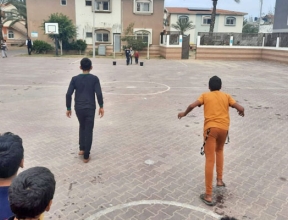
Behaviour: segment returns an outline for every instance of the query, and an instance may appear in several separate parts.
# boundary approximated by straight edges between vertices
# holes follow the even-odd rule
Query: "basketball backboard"
[[[45,34],[59,34],[59,28],[58,23],[45,23]]]

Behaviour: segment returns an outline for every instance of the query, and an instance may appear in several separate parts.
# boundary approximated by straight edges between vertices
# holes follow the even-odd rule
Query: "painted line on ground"
[[[168,205],[175,206],[192,210],[203,213],[206,215],[208,215],[216,219],[221,219],[219,218],[223,217],[217,214],[212,211],[202,208],[187,204],[183,203],[176,202],[172,201],[152,200],[140,200],[142,201],[137,201],[131,202],[124,204],[117,205],[98,212],[85,219],[86,220],[96,220],[96,219],[106,215],[107,214],[112,212],[118,210],[125,208],[141,205],[153,205],[157,204],[164,205]]]

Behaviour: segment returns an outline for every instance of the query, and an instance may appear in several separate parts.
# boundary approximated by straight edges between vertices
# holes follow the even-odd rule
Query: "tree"
[[[246,18],[243,23],[242,33],[258,33],[259,31],[259,27],[257,24],[256,26],[252,24],[249,24]]]
[[[209,33],[212,34],[214,30],[215,21],[216,15],[216,11],[218,0],[212,0],[213,4],[213,8],[211,17],[210,28]],[[240,0],[233,0],[237,3],[240,3]]]
[[[0,39],[2,42],[3,38],[3,34],[2,30],[3,26],[3,21],[5,18],[5,13],[6,12],[2,11],[2,6],[1,8],[2,4],[6,3],[6,0],[0,0]]]
[[[175,23],[177,24],[172,24],[171,26],[175,29],[179,31],[180,31],[181,35],[184,35],[185,32],[189,30],[196,28],[194,27],[196,26],[192,25],[193,23],[192,21],[188,21],[188,19],[177,19],[179,20]]]
[[[125,33],[124,31],[125,36],[121,38],[121,41],[126,41],[128,45],[124,46],[124,50],[127,46],[128,48],[132,47],[134,51],[135,50],[141,51],[142,50],[147,46],[147,43],[143,42],[143,40],[139,38],[135,37],[137,36],[131,36],[134,35],[133,28],[134,27],[134,23],[130,23],[128,27],[126,28]],[[148,39],[149,41],[149,38]]]
[[[12,27],[15,23],[20,22],[24,22],[24,25],[26,29],[26,33],[28,31],[27,20],[27,13],[26,4],[26,0],[21,1],[15,0],[8,0],[7,2],[9,5],[9,3],[15,7],[15,9],[11,9],[9,12],[9,15],[6,17],[4,22],[3,23],[3,24],[9,21],[11,21],[9,27]]]
[[[48,36],[56,42],[56,39],[59,40],[60,47],[61,51],[61,55],[63,54],[62,51],[62,45],[63,41],[69,41],[69,40],[74,38],[77,36],[76,27],[73,23],[71,19],[67,16],[61,13],[54,13],[49,16],[48,20],[44,20],[44,22],[42,26],[43,29],[45,29],[45,23],[58,23],[59,30],[59,34],[51,34]]]

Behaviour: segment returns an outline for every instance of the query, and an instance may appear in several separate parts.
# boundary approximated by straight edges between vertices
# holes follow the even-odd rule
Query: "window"
[[[105,30],[97,30],[96,33],[96,42],[109,42],[109,32]]]
[[[178,20],[181,22],[188,22],[189,21],[189,17],[187,16],[182,16],[184,15],[180,16],[179,15]]]
[[[92,6],[92,0],[86,0],[85,3],[86,6]]]
[[[136,32],[135,32],[137,40],[138,39],[143,41],[141,42],[148,43],[150,33],[147,31],[138,31]]]
[[[134,13],[152,13],[153,11],[153,0],[134,0]]]
[[[8,17],[12,16],[12,13],[10,12],[5,12],[5,16]]]
[[[10,30],[8,32],[8,38],[10,39],[14,39],[14,32]]]
[[[211,21],[211,16],[203,16],[202,19],[202,25],[210,25]]]
[[[234,17],[226,17],[226,21],[225,25],[235,26],[236,24],[236,18]]]
[[[92,38],[92,32],[86,32],[86,38]]]
[[[96,0],[95,3],[95,10],[98,11],[110,11],[110,0],[102,1]]]
[[[67,4],[67,0],[60,0],[60,4],[64,6],[68,5]]]

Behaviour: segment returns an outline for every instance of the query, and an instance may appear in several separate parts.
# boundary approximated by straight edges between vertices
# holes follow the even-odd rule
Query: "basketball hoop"
[[[59,34],[59,28],[58,23],[45,23],[45,34],[51,34],[56,35],[54,34]]]

